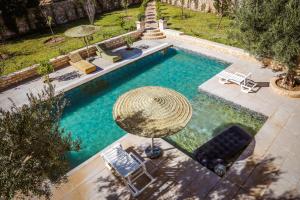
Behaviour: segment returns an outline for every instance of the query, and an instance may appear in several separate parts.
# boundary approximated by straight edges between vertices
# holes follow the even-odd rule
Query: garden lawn
[[[4,70],[2,74],[8,74],[13,72],[40,62],[44,60],[48,60],[55,57],[60,55],[65,54],[71,51],[85,46],[83,40],[72,38],[65,37],[65,41],[61,43],[53,45],[45,45],[44,41],[52,37],[49,30],[47,34],[38,34],[27,36],[17,40],[7,42],[7,43],[0,45],[0,53],[4,53],[12,56],[8,60],[2,61],[4,65]],[[116,11],[108,13],[103,14],[95,18],[95,25],[100,26],[100,31],[93,35],[93,39],[90,43],[94,43],[131,31],[135,29],[135,22],[140,9],[137,7],[133,7],[128,9],[128,16],[125,21],[122,29],[121,24],[121,16],[124,16],[124,11]],[[54,29],[55,36],[64,36],[64,32],[68,29],[75,26],[83,24],[89,24],[88,19],[82,19],[71,23],[65,24],[58,26]]]
[[[181,17],[181,8],[173,6],[166,4],[161,4],[161,9],[162,17],[164,17],[168,20],[168,24],[169,28],[181,31],[188,35],[189,35],[205,39],[224,44],[233,46],[240,47],[240,45],[234,38],[230,37],[235,30],[232,28],[233,20],[228,17],[224,17],[222,21],[219,29],[218,30],[219,17],[218,15],[211,13],[200,12],[192,11],[184,8],[184,14],[186,18],[182,20]]]

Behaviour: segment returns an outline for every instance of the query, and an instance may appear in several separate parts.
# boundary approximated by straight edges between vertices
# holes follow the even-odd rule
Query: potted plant
[[[42,61],[39,65],[37,69],[37,73],[42,76],[43,76],[44,80],[44,83],[48,83],[52,81],[52,79],[50,79],[49,74],[54,71],[53,65],[50,62],[46,61]]]
[[[270,86],[273,91],[278,94],[296,98],[300,98],[300,72],[299,74],[300,64],[299,20],[294,20],[299,18],[298,14],[300,9],[300,4],[294,0],[289,0],[285,3],[272,4],[273,2],[266,1],[258,5],[255,0],[249,0],[249,3],[242,4],[235,17],[237,29],[237,40],[241,43],[242,47],[254,55],[262,59],[264,66],[269,66],[273,69],[278,70],[283,70],[285,73],[280,76],[272,78],[270,82]],[[248,19],[260,19],[258,24],[253,25],[253,21]]]
[[[139,30],[143,31],[145,27],[145,14],[143,13],[139,13],[137,17],[138,19],[138,21],[136,21],[136,26],[137,30]]]
[[[132,46],[134,41],[132,37],[129,35],[128,36],[124,36],[126,37],[124,38],[126,43],[126,49],[128,50],[132,50],[133,49]]]

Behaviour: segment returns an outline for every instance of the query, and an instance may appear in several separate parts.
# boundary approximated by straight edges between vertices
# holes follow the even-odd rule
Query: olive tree
[[[237,38],[245,49],[249,50],[253,54],[259,57],[272,58],[286,66],[287,70],[283,80],[283,84],[288,90],[294,87],[296,82],[295,79],[296,69],[300,64],[300,5],[299,0],[245,0],[241,2],[240,7],[237,12],[236,19],[236,24],[238,29]]]
[[[121,0],[121,5],[122,7],[125,11],[125,15],[128,16],[128,11],[129,1],[127,0]]]
[[[48,84],[39,95],[28,94],[28,104],[18,107],[14,103],[11,109],[7,111],[0,109],[0,199],[13,199],[17,195],[27,197],[36,196],[49,198],[51,194],[50,184],[60,183],[66,180],[65,174],[70,169],[66,156],[66,152],[79,150],[79,140],[71,140],[71,134],[66,132],[58,126],[66,101],[61,94],[54,96],[54,87]]]
[[[218,25],[218,29],[220,28],[221,22],[224,16],[228,15],[231,9],[232,5],[232,0],[214,0],[214,6],[216,10],[216,11],[219,15],[220,16]]]
[[[96,4],[95,0],[80,0],[78,1],[82,4],[87,15],[90,23],[92,26],[94,23],[94,22],[96,11]]]

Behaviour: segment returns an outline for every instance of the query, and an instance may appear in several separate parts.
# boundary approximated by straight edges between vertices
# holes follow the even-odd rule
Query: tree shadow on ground
[[[77,71],[73,71],[59,76],[56,76],[54,79],[58,81],[59,82],[63,81],[67,81],[75,79],[80,77],[82,75]]]
[[[236,123],[224,123],[217,127],[213,130],[213,135],[212,133],[213,138],[218,135],[223,131],[228,128],[234,125],[238,126],[245,130],[252,135],[255,135],[257,131],[255,130],[251,127],[244,125],[246,124]]]
[[[220,177],[215,174],[199,163],[162,140],[157,141],[155,146],[159,146],[164,150],[164,155],[157,159],[150,160],[147,165],[147,171],[157,180],[145,190],[136,199],[196,199],[263,199],[278,200],[282,199],[295,200],[299,199],[300,195],[291,189],[279,195],[275,194],[275,191],[269,188],[270,184],[275,183],[280,180],[280,175],[284,173],[279,170],[278,164],[276,164],[276,158],[268,156],[263,157],[255,155],[256,142],[254,138],[250,144],[236,160],[229,169],[224,177]],[[96,180],[97,192],[106,199],[133,199],[130,194],[129,190],[125,187],[125,183],[119,178],[111,173],[104,173]],[[143,115],[143,110],[124,119],[117,116],[116,123],[125,130],[139,135],[145,131],[143,127],[148,123],[148,119]],[[142,157],[145,147],[142,143],[137,145],[126,150],[134,153],[144,160],[147,158]],[[154,127],[153,134],[157,131],[162,131]],[[139,183],[146,185],[143,181]],[[170,130],[161,130],[167,132]]]
[[[249,199],[286,200],[296,200],[300,199],[300,195],[292,190],[286,191],[277,197],[272,190],[268,190],[268,192],[264,192],[270,184],[278,181],[281,173],[276,166],[274,157],[267,157],[263,159],[257,159],[252,154],[254,147],[250,147],[247,155],[247,153],[239,158],[235,166],[234,165],[224,178],[220,178],[195,161],[183,155],[174,149],[166,149],[163,157],[153,161],[156,170],[148,170],[157,180],[136,199],[224,199]],[[97,181],[103,183],[98,188],[98,192],[102,194],[107,194],[106,199],[133,199],[121,180],[110,174],[108,176],[99,178]],[[141,155],[144,147],[141,145],[128,149],[128,151],[134,151],[136,154]]]
[[[123,59],[132,59],[137,58],[141,56],[143,52],[142,50],[138,48],[132,47],[132,49],[130,50],[125,49],[127,48],[123,48],[114,52],[115,53],[122,56]]]
[[[259,92],[261,88],[268,87],[269,87],[270,83],[268,82],[253,82],[256,83],[256,87],[254,89],[251,93],[255,93]]]

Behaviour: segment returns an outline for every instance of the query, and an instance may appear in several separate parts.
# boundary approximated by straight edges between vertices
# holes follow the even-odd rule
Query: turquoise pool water
[[[228,127],[232,125],[238,125],[244,129],[250,134],[255,135],[262,126],[267,119],[267,117],[259,113],[254,112],[244,108],[240,106],[227,101],[223,99],[201,91],[201,92],[192,99],[191,102],[193,109],[193,115],[188,125],[180,132],[165,139],[189,155],[193,157],[195,150],[212,138]]]
[[[203,98],[204,94],[199,94],[197,87],[204,82],[228,66],[228,63],[217,60],[201,55],[173,48],[169,48],[165,53],[158,52],[110,73],[89,82],[66,93],[66,97],[70,100],[70,104],[66,109],[63,117],[61,121],[61,126],[72,133],[72,137],[81,139],[82,149],[78,152],[72,152],[68,155],[72,168],[83,162],[122,136],[126,133],[114,123],[112,116],[112,109],[115,102],[120,95],[134,88],[145,86],[159,86],[171,88],[185,95],[192,103],[194,112],[192,120],[188,127],[176,136],[168,139],[189,152],[190,147],[186,148],[186,144],[190,142],[179,143],[182,137],[189,135],[186,139],[190,138],[196,140],[191,134],[203,139],[197,139],[198,143],[191,146],[196,146],[214,136],[211,130],[223,124],[221,119],[217,119],[213,114],[211,119],[215,120],[219,120],[218,124],[214,124],[208,120],[209,124],[198,123],[198,117],[202,115],[199,119],[205,118],[210,119],[210,112],[204,112],[197,107],[204,105],[199,103],[199,98]],[[256,118],[248,118],[240,123],[252,123],[257,124]],[[236,121],[229,117],[225,118],[226,123],[232,121]],[[210,101],[211,98],[207,98],[204,102]],[[258,128],[253,128],[254,132]],[[253,125],[259,128],[259,125]],[[229,112],[236,112],[231,110]],[[202,129],[207,131],[203,132]],[[208,104],[208,107],[212,105]]]

